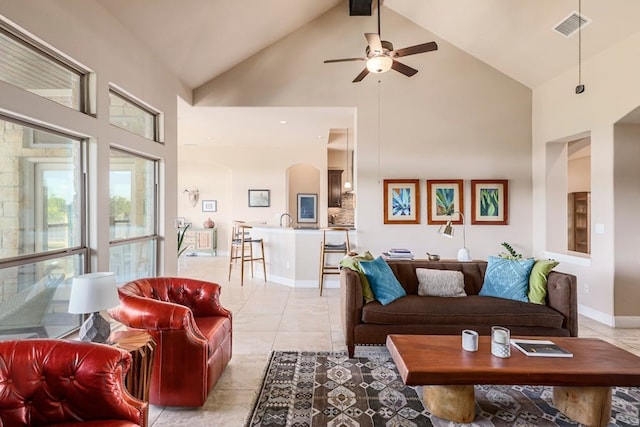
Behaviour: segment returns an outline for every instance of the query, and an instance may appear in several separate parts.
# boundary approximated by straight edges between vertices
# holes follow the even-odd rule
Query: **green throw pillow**
[[[365,303],[373,302],[375,298],[368,280],[362,269],[360,265],[360,261],[370,261],[374,259],[373,255],[368,251],[359,254],[354,256],[349,256],[345,257],[341,260],[340,265],[342,267],[348,268],[355,271],[359,273],[362,288],[362,292]]]
[[[552,269],[560,263],[553,260],[537,260],[532,269],[529,279],[529,284],[528,297],[530,302],[544,305],[546,301],[547,289],[547,278]]]

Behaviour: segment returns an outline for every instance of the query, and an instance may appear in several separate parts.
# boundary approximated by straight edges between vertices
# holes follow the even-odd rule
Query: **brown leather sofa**
[[[102,344],[54,339],[27,339],[0,342],[0,426],[22,427],[27,426],[72,426],[89,425],[105,427],[147,426],[148,403],[136,399],[124,388],[123,379],[131,364],[131,356],[128,352]]]
[[[153,366],[149,397],[150,403],[161,406],[181,406],[198,407],[204,404],[210,391],[219,379],[231,358],[232,352],[232,313],[222,307],[219,300],[220,288],[218,284],[194,279],[170,277],[157,277],[136,280],[123,285],[118,289],[121,305],[108,311],[112,317],[131,328],[142,329],[151,334],[157,343]]]
[[[377,301],[364,304],[360,278],[356,271],[346,268],[341,269],[341,309],[344,333],[349,356],[353,357],[355,345],[384,345],[387,334],[411,334],[458,335],[464,329],[472,329],[483,335],[490,335],[491,326],[498,325],[510,328],[512,335],[546,336],[578,336],[577,295],[577,281],[574,275],[552,271],[548,277],[548,288],[547,305],[542,305],[477,295],[482,287],[487,263],[483,261],[468,262],[412,260],[389,260],[388,264],[408,295],[383,306]],[[424,268],[463,271],[466,297],[449,297],[419,296],[416,268]]]

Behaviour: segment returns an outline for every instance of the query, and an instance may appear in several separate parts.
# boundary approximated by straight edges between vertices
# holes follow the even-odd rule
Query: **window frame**
[[[161,133],[162,125],[162,113],[144,102],[128,93],[122,89],[110,83],[108,94],[116,97],[125,102],[130,104],[139,109],[143,112],[150,115],[153,120],[152,138],[148,138],[145,136],[124,127],[119,126],[111,122],[111,113],[109,110],[109,123],[112,125],[146,139],[162,144],[164,144]]]

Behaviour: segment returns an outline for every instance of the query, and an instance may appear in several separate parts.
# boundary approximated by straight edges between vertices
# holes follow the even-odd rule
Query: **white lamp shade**
[[[383,73],[389,71],[391,68],[393,63],[393,59],[388,56],[384,55],[377,55],[368,59],[366,65],[368,70],[373,73]]]
[[[114,307],[120,303],[117,290],[114,272],[99,272],[78,276],[73,279],[69,302],[68,313],[80,314],[91,313]]]

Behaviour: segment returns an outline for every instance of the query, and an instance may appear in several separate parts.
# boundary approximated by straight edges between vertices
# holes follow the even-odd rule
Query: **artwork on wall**
[[[270,190],[266,189],[248,189],[248,207],[270,207]]]
[[[216,212],[217,210],[217,201],[215,200],[203,200],[202,203],[202,211],[205,212]]]
[[[428,224],[445,224],[450,218],[453,224],[462,224],[462,219],[460,215],[456,214],[451,219],[452,212],[462,212],[464,215],[463,190],[463,180],[427,180],[427,214]]]
[[[418,179],[411,179],[407,180],[397,179],[384,180],[384,224],[420,224],[420,218],[419,211],[420,207],[420,188]]]
[[[297,223],[317,223],[317,194],[297,193]]]
[[[472,219],[470,223],[480,225],[508,225],[508,180],[471,180],[472,200]]]

